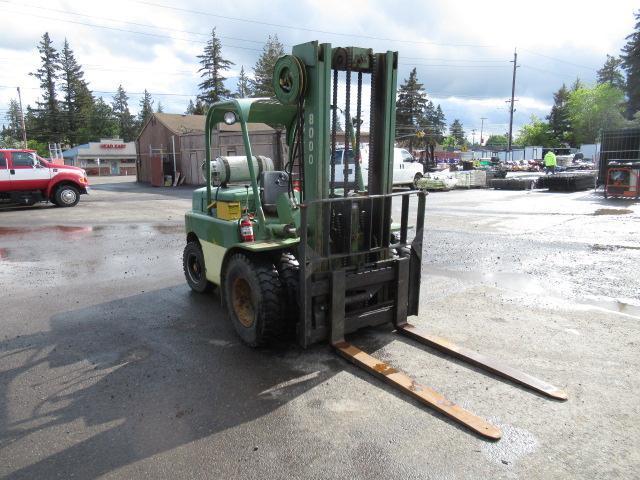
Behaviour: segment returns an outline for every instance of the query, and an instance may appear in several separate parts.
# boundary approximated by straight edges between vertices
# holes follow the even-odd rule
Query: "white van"
[[[400,148],[394,148],[393,171],[393,186],[416,186],[416,182],[423,177],[423,168],[422,164],[416,161],[408,150]],[[340,186],[344,181],[344,149],[336,149],[335,170],[335,178],[336,186]],[[347,177],[349,182],[355,182],[355,172],[354,153],[350,148],[348,155],[348,166]],[[361,164],[363,180],[366,186],[368,175],[368,150],[365,146],[361,151],[363,159]]]

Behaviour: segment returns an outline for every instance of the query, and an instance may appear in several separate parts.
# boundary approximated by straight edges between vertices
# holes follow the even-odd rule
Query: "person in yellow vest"
[[[544,158],[544,162],[545,168],[547,174],[550,172],[555,175],[555,172],[557,164],[556,156],[552,150],[550,150],[545,154]]]

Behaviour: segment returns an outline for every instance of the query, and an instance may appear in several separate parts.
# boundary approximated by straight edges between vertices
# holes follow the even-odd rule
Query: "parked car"
[[[81,195],[89,193],[89,182],[85,171],[78,167],[54,164],[37,155],[35,151],[23,149],[0,149],[0,203],[8,203],[24,205],[32,205],[41,201],[49,201],[59,207],[71,207],[77,204]]]
[[[415,158],[406,149],[398,148],[394,148],[393,175],[393,186],[416,186],[417,181],[421,179],[423,175],[423,165],[415,160]],[[336,185],[341,185],[344,181],[344,149],[336,149],[335,158],[336,167],[335,172],[335,177]],[[350,149],[347,155],[348,169],[348,182],[355,182],[355,172],[354,153]],[[368,175],[368,150],[364,147],[361,152],[362,154],[362,161],[361,165],[363,179],[366,186]]]

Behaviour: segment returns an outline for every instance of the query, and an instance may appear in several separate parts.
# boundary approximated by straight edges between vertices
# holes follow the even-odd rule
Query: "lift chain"
[[[370,83],[371,89],[369,130],[369,158],[368,181],[368,190],[370,190],[373,184],[373,178],[375,170],[374,165],[376,142],[375,134],[376,130],[376,123],[375,98],[376,86],[377,64],[377,60],[376,55],[372,55],[371,64],[371,79]]]
[[[346,90],[345,109],[344,113],[345,119],[344,146],[343,169],[343,196],[346,198],[349,190],[348,184],[349,174],[348,176],[349,168],[349,163],[348,156],[350,148],[350,133],[351,129],[347,126],[351,123],[350,112],[351,76],[351,56],[348,52],[346,74]]]
[[[361,107],[362,85],[363,74],[359,70],[357,78],[357,108],[356,121],[355,144],[354,160],[355,174],[356,185],[359,177],[361,179],[360,148],[360,137],[361,115]],[[358,184],[356,188],[359,188]]]
[[[331,197],[335,196],[334,195],[335,184],[336,140],[337,116],[338,73],[338,69],[333,69],[333,76],[332,109],[331,139],[330,175],[330,185]]]

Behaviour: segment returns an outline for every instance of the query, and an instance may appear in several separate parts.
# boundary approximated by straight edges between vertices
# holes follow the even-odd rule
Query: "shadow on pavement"
[[[9,419],[9,388],[4,388],[0,401],[0,451],[11,478],[95,478],[123,466],[263,416],[341,370],[341,362],[327,355],[328,362],[319,364],[317,374],[291,368],[300,350],[278,351],[253,350],[240,345],[215,296],[194,295],[181,285],[53,316],[49,332],[4,341],[0,350],[0,361],[13,367],[0,372],[0,384],[7,387],[17,380],[13,389],[34,389],[42,399],[17,421]],[[6,448],[31,434],[36,434],[39,452],[57,452],[16,471],[6,456]],[[99,432],[59,451],[56,438],[69,445],[68,429],[78,430],[77,421],[82,421],[81,434],[97,425]],[[25,457],[33,454],[28,439],[24,443]],[[280,390],[277,395],[269,394],[275,388]],[[26,375],[31,382],[25,385]]]

